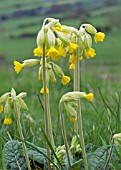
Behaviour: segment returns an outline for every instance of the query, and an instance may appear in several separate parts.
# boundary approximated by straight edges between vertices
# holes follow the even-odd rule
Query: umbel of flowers
[[[23,148],[23,151],[25,156],[26,162],[28,169],[29,170],[31,170],[30,164],[28,156],[26,147],[24,142],[24,138],[22,130],[22,127],[20,121],[20,111],[21,109],[28,110],[28,108],[26,104],[23,99],[26,95],[26,93],[24,92],[22,92],[17,95],[16,94],[15,90],[12,88],[11,92],[8,92],[4,94],[0,97],[0,112],[2,112],[3,111],[5,115],[4,124],[8,124],[8,125],[12,123],[12,119],[9,117],[11,117],[11,113],[14,111],[19,133]]]
[[[57,64],[53,61],[58,61],[62,58],[65,58],[68,53],[70,65],[69,69],[74,69],[74,90],[76,93],[80,93],[80,70],[79,63],[83,58],[84,55],[87,59],[94,58],[96,54],[95,50],[92,47],[92,36],[93,34],[95,43],[101,42],[104,40],[105,34],[101,32],[97,32],[97,31],[92,25],[88,24],[82,24],[78,30],[71,26],[61,25],[58,19],[50,18],[46,18],[44,21],[42,26],[37,36],[37,46],[33,52],[35,57],[39,57],[36,59],[29,59],[25,60],[21,63],[17,61],[14,61],[14,68],[17,74],[25,67],[30,67],[39,64],[38,78],[41,83],[42,81],[42,87],[39,93],[44,93],[43,98],[44,96],[44,106],[45,122],[45,126],[47,138],[50,138],[53,148],[55,148],[54,140],[53,137],[51,120],[49,104],[49,82],[57,83],[56,75],[61,78],[61,83],[64,85],[68,84],[71,78],[65,75],[62,68]],[[84,162],[85,170],[88,170],[88,165],[86,157],[85,147],[83,134],[82,127],[82,120],[80,100],[77,100],[78,97],[71,93],[73,100],[69,101],[63,101],[65,108],[70,119],[70,121],[75,122],[79,121],[79,126],[77,129],[77,125],[78,124],[74,123],[77,135],[79,130],[81,142],[82,151]],[[66,136],[64,134],[64,130],[62,130],[64,138],[66,151],[69,165],[70,170],[71,166],[69,159],[68,148],[66,140]],[[83,93],[83,97],[92,102],[93,94],[91,93],[89,94]],[[50,160],[50,150],[47,144],[47,151],[48,157]],[[48,160],[48,169],[50,169],[50,163]],[[63,120],[61,117],[62,124],[62,128],[64,124]],[[0,106],[0,110],[3,110],[2,106]]]

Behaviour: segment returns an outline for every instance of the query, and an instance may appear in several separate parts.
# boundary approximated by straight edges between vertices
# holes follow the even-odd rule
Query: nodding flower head
[[[4,122],[4,124],[11,124],[12,122],[11,118],[10,117],[12,110],[16,109],[14,107],[14,101],[16,101],[18,109],[22,108],[22,109],[26,110],[28,109],[26,104],[23,99],[26,95],[26,93],[24,92],[19,93],[21,94],[16,95],[16,93],[14,89],[12,88],[11,92],[8,92],[4,94],[0,97],[0,113],[3,112],[4,112],[5,117]]]
[[[105,34],[101,32],[97,32],[94,36],[94,40],[96,43],[101,42],[104,40],[105,36]]]

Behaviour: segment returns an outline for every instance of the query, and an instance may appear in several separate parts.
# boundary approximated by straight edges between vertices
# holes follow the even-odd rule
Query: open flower
[[[62,80],[61,81],[63,85],[65,85],[69,83],[71,79],[69,78],[71,77],[66,76],[62,76]]]
[[[65,48],[61,45],[60,47],[59,45],[58,51],[59,51],[61,56],[64,57],[66,57],[66,52]]]
[[[88,93],[90,94],[87,94],[85,98],[89,101],[92,101],[93,99],[93,93]]]
[[[76,56],[75,55],[71,55],[69,61],[71,63],[76,64]]]
[[[12,124],[12,119],[8,117],[7,116],[4,120],[4,124]]]
[[[19,73],[23,67],[23,64],[19,63],[21,62],[15,61],[14,62],[14,69],[16,73]]]
[[[70,64],[69,68],[70,70],[74,70],[75,66],[75,64],[71,63],[73,64]]]
[[[36,47],[38,48],[35,48],[33,52],[34,54],[34,56],[42,56],[43,54],[43,52],[41,48],[40,47]]]
[[[87,56],[85,57],[89,59],[90,58],[94,58],[96,54],[94,49],[92,48],[88,49],[90,50],[85,50],[85,51],[84,55]]]
[[[0,103],[0,113],[3,111],[3,107]]]
[[[76,122],[77,118],[73,117],[70,117],[70,121],[72,122]]]
[[[105,34],[101,32],[97,32],[94,36],[94,40],[96,43],[101,42],[104,40],[105,36]]]
[[[78,45],[73,43],[70,43],[69,46],[69,54],[72,54],[74,51],[75,50],[78,48]]]
[[[60,52],[56,49],[53,47],[51,47],[48,51],[47,55],[48,57],[52,57],[52,60],[59,60],[60,58]]]
[[[40,93],[44,93],[44,87],[42,87],[40,91]],[[46,89],[46,94],[49,94],[49,90],[47,86]]]

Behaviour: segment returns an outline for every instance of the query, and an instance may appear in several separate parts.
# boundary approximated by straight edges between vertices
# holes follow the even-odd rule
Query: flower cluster
[[[81,99],[79,98],[84,98],[89,101],[92,101],[93,99],[93,93],[86,94],[85,92],[81,92],[76,91],[72,92],[69,92],[62,96],[60,100],[60,103],[64,103],[65,109],[69,117],[71,122],[75,122],[77,119],[77,109],[78,105],[77,100]]]
[[[13,101],[16,100],[18,108],[20,109],[21,108],[25,110],[28,110],[27,106],[23,99],[26,95],[26,93],[24,92],[22,92],[16,96],[16,93],[14,89],[12,88],[11,92],[8,92],[4,94],[0,97],[0,113],[3,112],[4,112],[5,117],[4,122],[4,124],[11,124],[12,122],[12,118],[11,120],[10,115],[12,111],[13,109],[14,111],[14,106]]]
[[[74,135],[71,142],[70,151],[73,155],[74,154],[78,153],[82,153],[82,151],[81,147],[79,143],[79,140],[80,136],[79,135],[75,135],[75,137]]]

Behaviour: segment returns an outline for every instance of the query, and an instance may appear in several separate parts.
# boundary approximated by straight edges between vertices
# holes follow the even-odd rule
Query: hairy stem
[[[111,159],[113,148],[114,139],[112,142],[112,146],[111,146],[109,154],[107,159],[106,164],[104,168],[104,170],[108,170],[107,169]]]
[[[66,151],[67,158],[69,167],[69,170],[71,170],[71,164],[68,150],[68,145],[66,136],[65,129],[64,121],[62,113],[62,105],[60,102],[59,107],[60,118],[61,120],[62,132],[64,140],[64,143]]]
[[[45,129],[47,138],[49,139],[49,128],[48,113],[48,109],[47,100],[46,87],[47,87],[46,84],[46,65],[45,50],[45,43],[43,46],[43,61],[42,59],[43,67],[43,80],[44,94],[44,109],[45,123]],[[51,168],[49,158],[50,160],[50,149],[48,143],[47,146],[47,155],[49,159],[48,160],[48,170],[52,169]]]
[[[27,152],[26,146],[24,140],[23,132],[22,131],[22,127],[20,121],[20,112],[17,105],[16,100],[15,98],[14,103],[14,108],[16,117],[17,123],[18,128],[20,137],[22,144],[25,157],[27,166],[28,168],[28,170],[32,170],[31,169],[29,158]]]
[[[80,99],[78,102],[78,111],[77,109],[78,115],[78,124],[80,137],[81,143],[82,151],[84,162],[84,164],[85,170],[88,170],[88,165],[86,153],[85,148],[84,138],[83,134],[82,121],[82,115],[81,110]],[[79,36],[77,36],[77,42],[78,46],[77,50],[76,61],[74,72],[74,78],[75,76],[74,81],[74,91],[80,91],[80,65],[79,61],[80,53],[80,43]],[[78,135],[78,130],[77,133]]]

